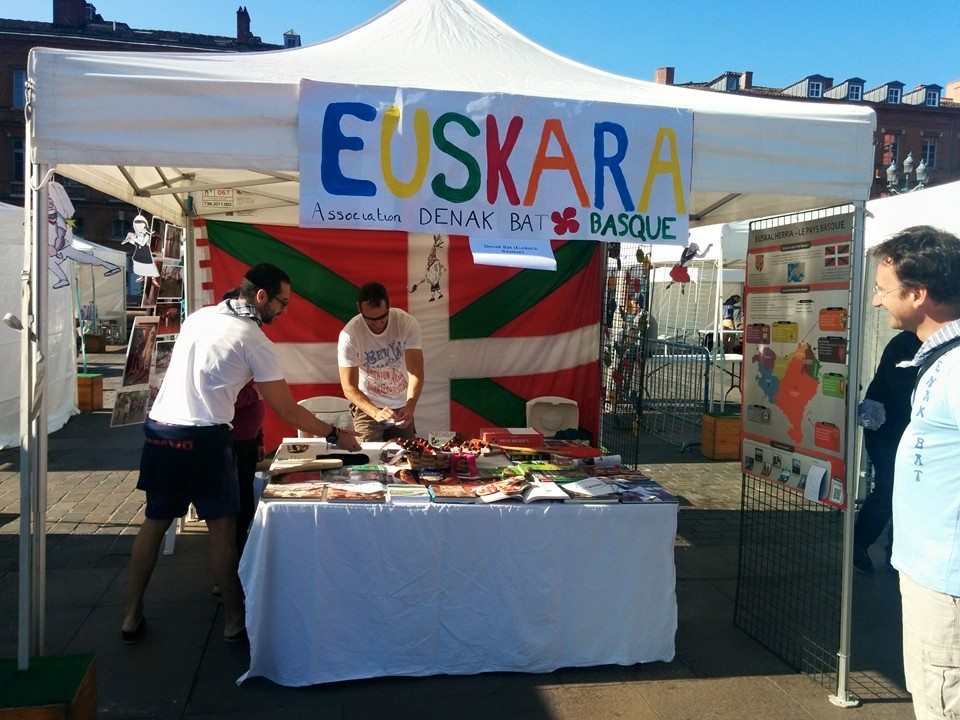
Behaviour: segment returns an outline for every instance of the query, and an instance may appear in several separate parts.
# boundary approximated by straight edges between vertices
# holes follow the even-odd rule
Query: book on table
[[[353,483],[378,482],[386,484],[389,478],[386,466],[379,464],[367,464],[365,465],[345,465],[340,468],[329,471],[325,476],[330,482],[345,483]]]
[[[382,483],[374,482],[366,483],[334,483],[328,484],[325,499],[327,503],[345,503],[356,502],[365,503],[376,502],[381,503],[386,501],[386,486]]]
[[[473,490],[482,503],[491,503],[506,500],[522,500],[522,493],[531,485],[522,475],[508,478],[476,486]]]
[[[565,502],[582,502],[586,503],[607,502],[614,503],[619,502],[618,497],[611,486],[605,479],[594,477],[589,477],[582,479],[557,483],[570,498]]]
[[[477,501],[477,497],[474,491],[474,486],[469,486],[461,484],[437,484],[428,486],[428,491],[433,502],[444,503],[463,503],[461,504],[473,503]]]
[[[304,500],[318,502],[323,501],[326,488],[326,482],[298,482],[294,483],[271,483],[266,485],[261,494],[261,499],[266,501],[279,500]]]
[[[528,503],[546,501],[556,501],[565,502],[571,498],[556,482],[545,481],[547,482],[531,482],[527,488],[521,493],[521,498],[524,503]]]
[[[611,484],[618,496],[621,503],[649,503],[653,502],[668,503],[679,503],[678,499],[653,480],[642,476],[638,476],[634,479],[626,478],[609,478]]]
[[[321,438],[297,438],[289,437],[283,439],[274,456],[269,468],[270,472],[275,475],[309,469],[323,470],[337,468],[343,465],[342,460],[328,455],[329,447],[325,439]]]
[[[390,502],[395,504],[418,503],[429,503],[431,499],[427,486],[402,483],[392,483],[387,485],[387,496]]]

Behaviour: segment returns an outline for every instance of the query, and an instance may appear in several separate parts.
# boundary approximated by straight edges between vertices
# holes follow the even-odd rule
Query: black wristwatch
[[[333,425],[331,431],[326,437],[326,441],[330,444],[336,444],[339,438],[340,432],[339,428]]]

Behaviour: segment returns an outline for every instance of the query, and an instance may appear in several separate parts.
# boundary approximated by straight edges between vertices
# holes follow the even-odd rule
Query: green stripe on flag
[[[564,244],[556,250],[557,271],[523,270],[450,317],[450,340],[489,337],[522,314],[531,309],[586,267],[592,257],[596,244],[588,241],[572,241]]]
[[[526,425],[526,400],[486,377],[474,379],[451,379],[450,384],[451,400],[456,401],[477,415],[486,419],[495,427],[522,427]]]
[[[357,314],[355,299],[359,288],[301,252],[251,225],[218,221],[206,220],[207,236],[210,243],[242,262],[251,266],[267,261],[283,269],[290,276],[292,289],[301,297],[333,316],[345,322]]]

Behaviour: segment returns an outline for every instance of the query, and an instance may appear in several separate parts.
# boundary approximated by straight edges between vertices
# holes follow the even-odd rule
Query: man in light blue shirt
[[[917,718],[960,718],[960,473],[960,261],[960,238],[927,225],[906,229],[871,250],[878,262],[873,305],[887,309],[890,327],[914,332],[923,344],[913,359],[900,364],[919,367],[909,423],[900,440],[895,463],[893,499],[893,522],[896,530],[891,561],[900,574],[903,620],[904,671]]]

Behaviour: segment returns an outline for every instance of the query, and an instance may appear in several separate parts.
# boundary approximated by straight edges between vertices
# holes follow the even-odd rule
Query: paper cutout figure
[[[427,282],[430,284],[431,296],[427,302],[431,302],[443,297],[440,282],[442,277],[446,271],[446,267],[442,263],[437,256],[437,249],[443,247],[442,235],[433,235],[433,246],[429,254],[426,262],[425,275],[418,283],[413,284],[409,292],[411,293],[415,292],[420,284]]]
[[[150,248],[151,236],[148,220],[142,215],[138,214],[132,221],[133,230],[127,234],[121,244],[132,244],[134,248],[132,259],[134,272],[142,278],[150,277],[154,278],[160,276]]]
[[[685,284],[691,281],[687,268],[694,259],[703,259],[712,247],[712,242],[700,253],[699,246],[696,242],[691,242],[683,250],[679,261],[670,271],[671,282],[666,287],[667,290],[676,282],[681,283],[681,294],[685,289]]]
[[[107,268],[103,276],[110,276],[120,272],[120,267],[87,252],[80,250],[72,246],[72,232],[74,207],[62,185],[56,182],[50,182],[48,186],[49,197],[48,204],[48,269],[58,279],[51,288],[58,289],[71,285],[62,266],[65,261],[69,259],[79,263]]]

